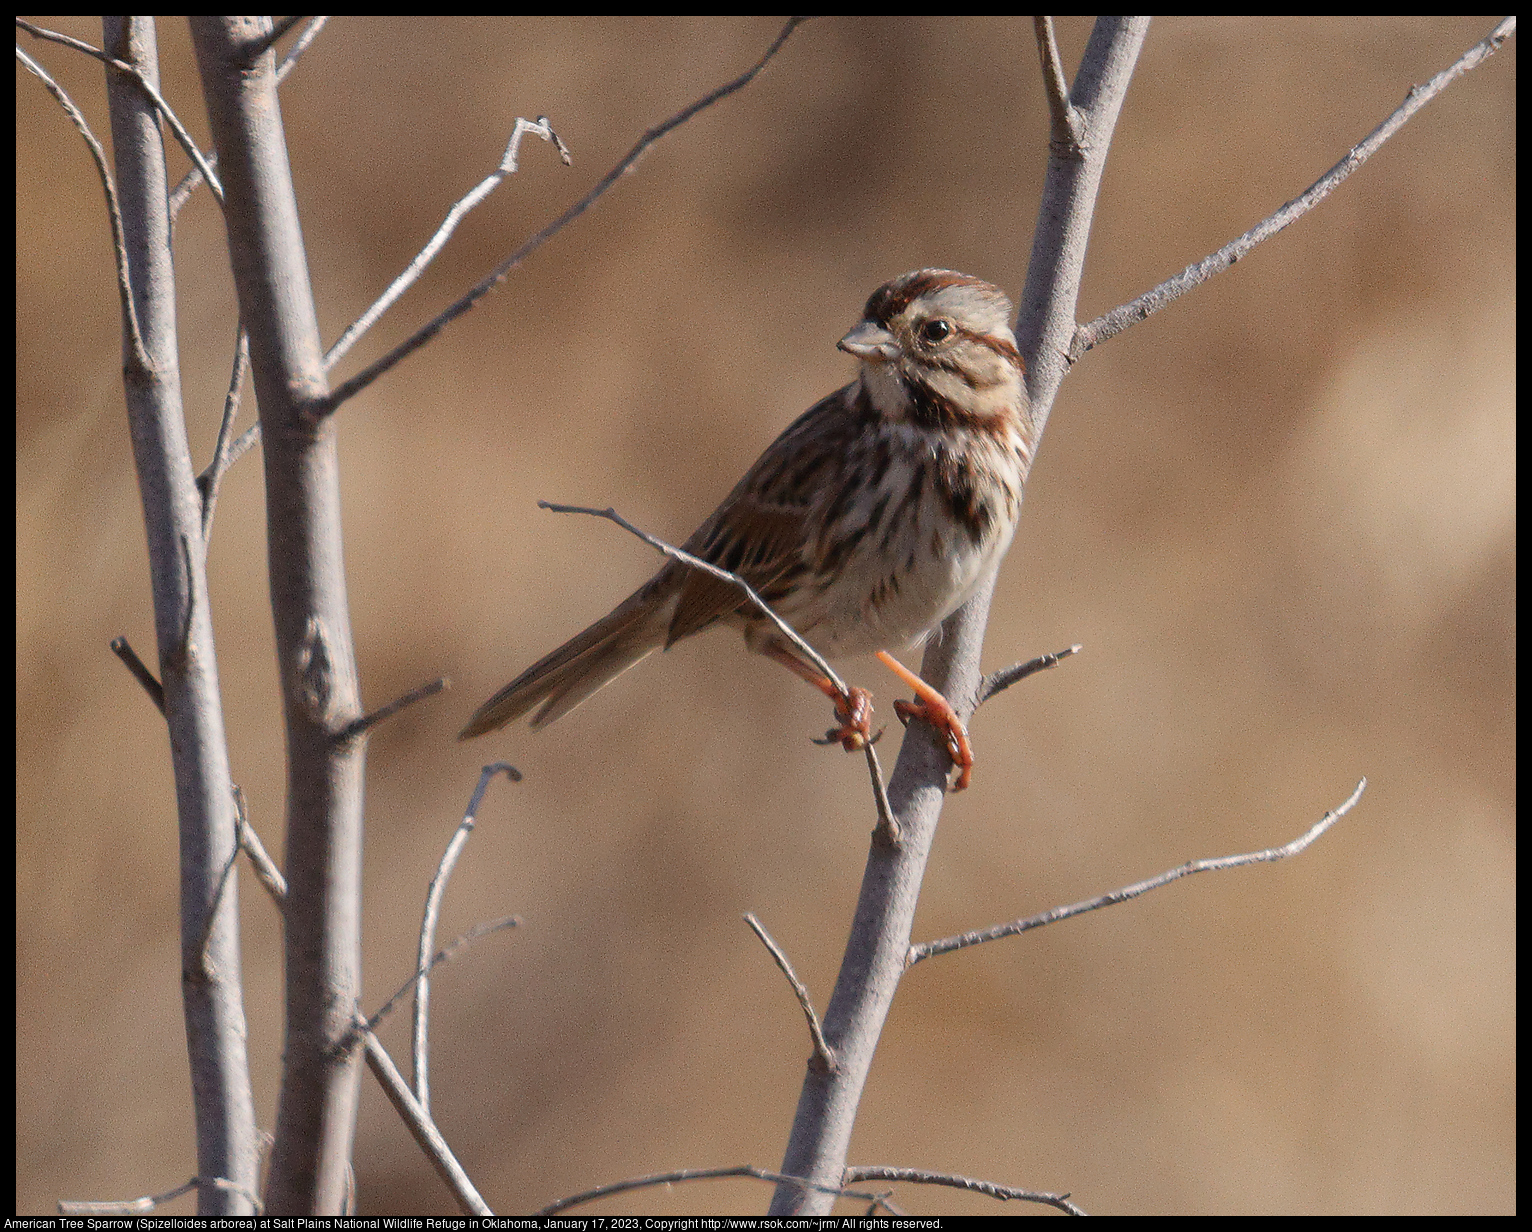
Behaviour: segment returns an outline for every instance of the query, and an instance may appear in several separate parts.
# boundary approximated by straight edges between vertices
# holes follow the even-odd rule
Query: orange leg
[[[843,695],[827,677],[780,647],[768,646],[764,653],[822,692],[833,701],[840,726],[827,731],[824,743],[840,743],[847,752],[854,752],[876,741],[882,733],[873,734],[870,727],[873,711],[870,691],[848,685],[849,696]]]
[[[966,729],[945,697],[885,651],[879,651],[876,656],[914,691],[916,699],[912,704],[897,699],[893,704],[896,713],[903,722],[915,718],[925,721],[946,737],[949,754],[959,773],[952,790],[961,791],[969,785],[974,759]]]

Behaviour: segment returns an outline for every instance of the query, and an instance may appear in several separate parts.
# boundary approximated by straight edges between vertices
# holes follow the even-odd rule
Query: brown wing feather
[[[800,559],[806,520],[804,509],[768,508],[753,501],[739,500],[718,512],[716,526],[710,519],[708,540],[687,551],[740,575],[758,593],[768,588]],[[738,586],[695,569],[688,569],[667,636],[667,646],[750,604]]]
[[[815,532],[809,521],[816,502],[823,502],[828,475],[844,452],[839,439],[856,420],[851,413],[854,385],[836,391],[806,411],[770,445],[721,504],[683,546],[689,553],[739,575],[760,594],[803,565],[808,538]],[[687,573],[667,637],[667,646],[708,626],[749,604],[737,586],[692,568]],[[804,449],[805,437],[817,438],[814,449]]]

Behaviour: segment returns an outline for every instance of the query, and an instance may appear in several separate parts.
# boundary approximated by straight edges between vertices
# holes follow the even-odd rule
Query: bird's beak
[[[896,339],[888,330],[876,322],[863,319],[836,344],[842,350],[868,362],[891,362],[899,358],[901,351]]]

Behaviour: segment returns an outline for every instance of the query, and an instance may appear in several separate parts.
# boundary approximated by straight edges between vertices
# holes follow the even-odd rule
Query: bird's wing
[[[802,569],[802,548],[806,531],[807,511],[803,507],[777,506],[746,496],[728,501],[693,537],[685,549],[701,559],[737,574],[762,596]],[[686,574],[667,635],[667,645],[699,631],[735,611],[752,606],[738,585],[679,563]]]
[[[825,502],[826,488],[833,485],[844,450],[838,437],[845,431],[853,385],[823,399],[789,426],[757,460],[726,499],[683,546],[689,553],[738,575],[769,603],[807,569],[816,506]],[[737,585],[676,562],[667,567],[685,571],[685,578],[668,633],[667,646],[750,604]]]

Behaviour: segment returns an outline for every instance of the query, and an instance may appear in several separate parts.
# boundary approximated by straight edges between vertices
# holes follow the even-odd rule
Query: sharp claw
[[[961,736],[939,712],[935,712],[918,700],[913,703],[900,700],[892,702],[897,718],[907,727],[911,719],[918,718],[933,726],[945,736],[946,748],[954,767],[960,772],[952,787],[954,792],[966,789],[970,783],[972,771],[972,759],[971,752],[965,756],[964,739],[965,733]]]
[[[869,694],[864,690],[854,689],[846,697],[835,697],[835,714],[841,725],[828,730],[823,739],[811,738],[812,742],[821,745],[839,744],[848,752],[856,752],[873,743],[883,734],[881,730],[875,735],[871,734],[869,721],[872,713]]]

